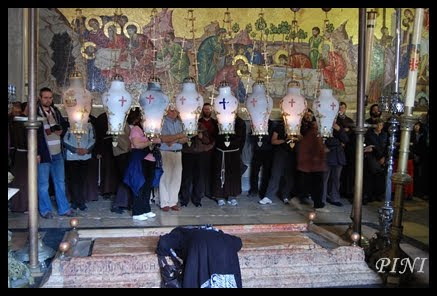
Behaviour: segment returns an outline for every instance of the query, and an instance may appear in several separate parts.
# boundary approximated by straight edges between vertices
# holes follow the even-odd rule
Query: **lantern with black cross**
[[[230,145],[229,136],[230,135],[235,133],[235,125],[234,127],[238,106],[238,99],[232,94],[230,86],[228,82],[222,81],[219,86],[219,94],[214,100],[213,104],[214,108],[217,118],[219,129],[219,135],[225,135],[225,144],[227,147]]]

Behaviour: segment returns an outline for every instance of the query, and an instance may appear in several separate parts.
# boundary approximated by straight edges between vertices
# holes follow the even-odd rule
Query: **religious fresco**
[[[303,94],[307,99],[315,99],[319,88],[332,88],[337,99],[347,102],[351,109],[356,105],[357,83],[357,69],[358,9],[340,8],[327,9],[305,8],[299,9],[211,8],[182,9],[178,8],[141,9],[91,8],[60,8],[56,9],[41,9],[41,20],[40,62],[44,65],[40,69],[39,86],[50,86],[58,95],[67,82],[68,73],[77,65],[86,78],[86,85],[96,98],[95,103],[99,103],[100,95],[108,88],[110,79],[116,72],[124,77],[128,89],[136,98],[143,89],[149,77],[154,74],[161,78],[164,90],[171,98],[179,92],[182,80],[189,74],[197,79],[200,93],[207,99],[216,94],[217,85],[224,79],[228,81],[235,96],[243,103],[255,80],[265,80],[276,109],[280,99],[285,95],[288,82],[293,79],[300,81]],[[393,43],[394,9],[378,9],[371,73],[371,82],[369,102],[373,102],[382,94],[390,93],[394,76],[393,70],[394,50]],[[423,105],[428,102],[428,74],[429,14],[426,10],[418,84],[418,94]],[[403,35],[401,66],[401,87],[405,86],[406,75],[402,70],[406,67],[408,73],[409,40],[414,22],[414,9],[403,9]]]

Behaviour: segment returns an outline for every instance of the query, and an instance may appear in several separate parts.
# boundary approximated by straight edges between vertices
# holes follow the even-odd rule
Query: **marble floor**
[[[157,216],[144,221],[134,221],[129,210],[121,214],[110,212],[111,201],[102,199],[87,203],[88,210],[83,212],[78,210],[76,215],[79,219],[79,229],[139,228],[168,226],[208,224],[219,225],[242,224],[261,224],[304,223],[308,222],[308,213],[313,210],[311,206],[300,203],[299,198],[293,198],[288,205],[276,198],[271,205],[260,205],[257,197],[249,197],[244,193],[237,197],[238,206],[226,205],[222,207],[218,206],[216,201],[206,198],[202,200],[202,207],[196,208],[192,203],[178,211],[163,212],[156,204],[151,204],[152,210]],[[429,203],[420,199],[414,198],[410,201],[406,201],[403,219],[404,233],[403,249],[412,257],[424,257],[429,256]],[[343,198],[344,207],[336,207],[328,204],[329,213],[317,213],[315,224],[333,233],[340,235],[344,233],[350,223],[351,204]],[[55,218],[48,220],[39,217],[40,232],[45,243],[55,249],[60,242],[65,231],[71,229],[69,222],[71,218],[58,216],[55,212]],[[28,214],[24,213],[13,213],[8,211],[8,229],[12,232],[13,250],[21,249],[27,240]],[[378,208],[382,206],[382,202],[372,202],[362,207],[362,231],[364,236],[371,238],[378,229]],[[429,272],[419,281],[424,284],[429,282]]]
[[[209,224],[217,225],[234,224],[259,224],[282,223],[304,223],[308,221],[308,212],[312,210],[312,206],[301,204],[297,198],[293,198],[288,205],[276,198],[271,205],[260,205],[257,197],[249,197],[244,193],[238,197],[238,206],[227,205],[220,207],[214,200],[206,198],[202,199],[202,207],[196,208],[192,203],[178,211],[163,212],[156,204],[151,204],[152,210],[157,216],[146,221],[139,221],[133,220],[129,211],[119,214],[110,211],[111,201],[102,199],[87,204],[88,210],[83,212],[77,209],[76,215],[79,219],[79,228],[121,228],[130,227],[134,228],[168,226]],[[420,243],[425,246],[429,246],[429,207],[428,202],[414,197],[412,201],[405,201],[404,220],[404,235]],[[346,200],[342,200],[344,207],[338,207],[327,204],[330,213],[317,213],[316,224],[324,226],[336,226],[346,227],[350,222],[351,204]],[[362,224],[369,227],[375,231],[378,225],[378,208],[382,206],[382,202],[372,202],[362,207]],[[8,212],[8,229],[13,230],[25,230],[28,226],[28,214]],[[69,228],[70,218],[57,216],[55,212],[54,219],[39,219],[39,227],[43,229],[48,228]]]

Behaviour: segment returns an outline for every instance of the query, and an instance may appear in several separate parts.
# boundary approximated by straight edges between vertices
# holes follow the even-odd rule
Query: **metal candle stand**
[[[390,97],[382,96],[379,100],[379,107],[381,111],[391,115],[388,121],[389,125],[388,129],[389,135],[389,141],[388,154],[387,169],[384,205],[378,209],[380,229],[371,240],[369,247],[366,251],[368,257],[368,261],[372,266],[382,256],[381,251],[390,245],[390,229],[393,219],[394,211],[392,201],[392,180],[394,160],[394,154],[396,139],[396,133],[400,125],[399,119],[399,115],[403,113],[404,109],[404,105],[400,98],[400,93],[394,92]]]

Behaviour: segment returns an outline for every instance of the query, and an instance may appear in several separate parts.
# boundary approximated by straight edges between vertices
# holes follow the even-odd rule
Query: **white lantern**
[[[313,107],[314,115],[317,120],[319,133],[322,137],[326,138],[328,137],[332,137],[333,124],[337,116],[339,108],[339,103],[337,99],[333,95],[331,89],[320,89],[320,95],[313,103]]]
[[[92,103],[92,96],[90,92],[84,88],[83,83],[82,76],[80,72],[75,69],[70,76],[70,85],[68,89],[63,93],[63,104],[69,119],[71,133],[76,136],[78,145],[80,144],[80,140],[82,135],[87,133],[88,127],[88,123],[89,115],[91,111]]]
[[[159,78],[153,76],[149,79],[147,90],[143,92],[140,96],[139,102],[144,116],[143,127],[144,132],[148,137],[152,137],[161,133],[162,125],[165,112],[169,104],[169,100],[168,96],[163,93],[161,89],[160,82]]]
[[[285,97],[280,101],[280,107],[284,121],[285,131],[287,135],[294,136],[300,135],[300,128],[302,119],[307,109],[307,103],[305,99],[300,92],[301,91],[300,87],[299,82],[295,81],[291,81],[288,85],[288,91]]]
[[[268,135],[268,121],[273,108],[273,100],[266,92],[265,86],[263,81],[259,80],[260,81],[255,82],[252,88],[252,94],[249,95],[246,101],[246,107],[250,116],[251,122],[252,135],[259,135],[259,140],[258,145],[261,146],[262,142],[261,140],[263,135]]]
[[[235,133],[234,126],[238,105],[238,101],[236,97],[232,95],[230,86],[226,81],[222,81],[219,86],[219,94],[214,100],[213,106],[216,114],[219,128],[219,135],[226,135],[226,140],[225,145],[229,147],[229,135]]]
[[[175,103],[181,119],[183,124],[184,131],[189,138],[197,134],[197,128],[199,116],[200,116],[204,101],[202,96],[197,92],[194,78],[190,77],[184,79],[182,90],[180,94],[176,96]]]
[[[131,108],[132,101],[132,97],[129,92],[127,92],[125,88],[125,84],[122,75],[116,74],[112,79],[110,88],[107,92],[103,94],[102,101],[104,109],[107,114],[108,118],[108,128],[107,135],[113,135],[113,145],[116,146],[117,144],[117,136],[124,134],[124,127],[126,120],[128,114]]]

